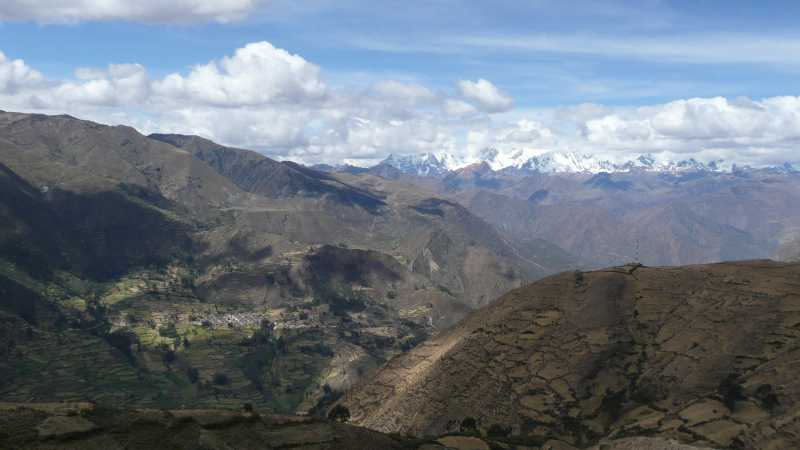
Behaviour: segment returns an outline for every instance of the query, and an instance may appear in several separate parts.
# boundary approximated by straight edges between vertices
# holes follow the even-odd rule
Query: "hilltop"
[[[759,261],[675,268],[621,267],[597,271],[559,274],[508,293],[492,305],[475,312],[458,325],[396,359],[346,394],[340,404],[349,409],[353,423],[380,431],[432,435],[469,429],[540,445],[552,438],[581,448],[605,439],[643,435],[675,439],[684,443],[729,448],[792,448],[800,443],[798,413],[800,387],[793,367],[800,342],[800,265]]]

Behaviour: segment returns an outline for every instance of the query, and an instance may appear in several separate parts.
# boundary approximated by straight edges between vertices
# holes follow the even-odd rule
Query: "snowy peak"
[[[437,176],[442,175],[449,171],[447,163],[447,155],[438,156],[432,153],[425,153],[417,155],[399,155],[391,154],[378,165],[386,165],[391,166],[408,175],[425,176]]]
[[[723,172],[728,173],[751,169],[719,160],[703,162],[693,158],[674,160],[661,159],[652,154],[644,154],[625,161],[613,161],[590,154],[574,152],[550,152],[534,155],[528,150],[516,150],[502,152],[495,148],[490,147],[480,150],[474,158],[462,160],[450,154],[444,153],[439,154],[427,153],[416,155],[390,155],[379,164],[390,166],[407,175],[422,176],[440,176],[471,164],[484,164],[493,171],[500,171],[516,173],[537,173],[548,174],[565,173],[586,174],[642,172],[688,173],[693,172]],[[789,163],[769,168],[769,170],[782,173],[798,173],[799,168]]]
[[[588,154],[581,154],[573,152],[550,152],[542,155],[533,157],[516,167],[530,172],[547,173],[586,173],[591,174],[604,173],[613,173],[643,171],[650,172],[668,172],[672,173],[685,172],[717,172],[726,170],[722,160],[703,163],[692,158],[678,161],[659,161],[652,154],[641,155],[631,160],[617,163]]]
[[[547,173],[595,173],[616,171],[614,165],[610,162],[605,160],[601,160],[589,154],[580,154],[572,152],[553,152],[530,158],[519,166],[521,169],[532,172]]]

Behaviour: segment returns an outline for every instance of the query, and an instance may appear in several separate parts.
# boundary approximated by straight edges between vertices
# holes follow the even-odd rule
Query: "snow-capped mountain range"
[[[592,155],[573,152],[550,152],[534,156],[526,155],[524,151],[513,152],[509,154],[500,153],[497,149],[487,148],[480,152],[477,158],[465,160],[448,153],[435,154],[427,153],[416,155],[390,155],[379,164],[393,167],[405,174],[420,176],[437,176],[477,163],[485,162],[495,171],[512,171],[534,173],[582,173],[593,174],[605,172],[613,173],[639,171],[676,173],[685,172],[732,172],[746,168],[721,160],[702,162],[692,158],[676,161],[659,159],[653,155],[641,155],[633,159],[621,162],[615,162]],[[798,172],[800,169],[788,163],[770,168],[782,172]]]
[[[386,165],[391,166],[406,174],[421,176],[435,176],[442,175],[451,170],[451,165],[448,164],[447,155],[436,155],[432,153],[424,153],[416,155],[397,155],[391,154],[378,165]],[[455,167],[454,161],[449,162]]]

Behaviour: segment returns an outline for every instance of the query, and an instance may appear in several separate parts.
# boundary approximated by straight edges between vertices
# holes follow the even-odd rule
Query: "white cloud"
[[[483,157],[487,148],[491,148],[497,150],[492,166],[496,169],[510,165],[513,159],[529,158],[551,150],[555,150],[561,145],[558,136],[547,126],[537,120],[524,119],[511,123],[506,123],[499,126],[486,126],[471,129],[467,132],[464,156],[467,162],[476,162]]]
[[[145,68],[138,64],[111,64],[106,71],[84,68],[76,70],[76,75],[82,82],[65,82],[56,87],[52,92],[51,103],[70,105],[74,104],[85,105],[122,106],[137,104],[146,99],[149,94],[149,82]]]
[[[19,59],[13,60],[7,58],[3,52],[0,52],[0,93],[12,93],[22,88],[29,87],[41,83],[44,79],[41,73],[27,66],[24,61]]]
[[[410,120],[406,121],[395,121],[363,124],[349,128],[346,142],[342,143],[357,156],[364,156],[381,157],[388,153],[419,153],[429,151],[433,149],[447,149],[451,146],[449,141],[451,137],[435,123],[431,123],[425,120]]]
[[[484,79],[480,79],[476,81],[464,80],[458,81],[458,87],[462,96],[466,99],[472,102],[478,107],[487,112],[491,113],[509,111],[513,106],[513,101],[509,96],[502,92],[492,83]]]
[[[425,87],[417,84],[400,82],[395,80],[387,80],[376,83],[370,91],[380,96],[389,99],[398,100],[410,104],[418,104],[430,102],[436,99],[436,95],[432,91]]]
[[[554,135],[552,131],[541,123],[533,120],[519,120],[514,126],[501,130],[499,141],[511,144],[527,144],[536,143],[540,145],[550,145],[554,144]]]
[[[556,118],[566,121],[578,123],[583,123],[591,119],[600,118],[612,113],[612,111],[607,107],[593,103],[582,103],[580,104],[556,108],[555,113]]]
[[[289,111],[270,108],[248,109],[227,109],[203,107],[186,107],[175,110],[171,110],[159,115],[159,120],[149,126],[148,132],[171,132],[200,135],[219,142],[246,148],[269,148],[271,152],[277,155],[288,155],[291,149],[304,147],[308,145],[307,127],[314,118],[309,110],[301,110]]]
[[[262,0],[134,0],[11,0],[3,0],[0,4],[0,21],[27,20],[43,23],[71,23],[89,21],[123,20],[150,23],[186,23],[211,21],[225,23],[243,19],[258,6]]]
[[[443,109],[448,116],[459,117],[467,116],[472,115],[479,111],[472,105],[464,101],[456,99],[446,99],[443,105]]]
[[[322,98],[326,92],[326,87],[320,77],[319,68],[297,55],[293,55],[282,49],[276,48],[267,42],[250,43],[237,50],[233,56],[194,67],[188,75],[172,74],[152,85],[156,93],[164,97],[184,101],[192,101],[205,103],[209,105],[231,107],[254,106],[277,102],[300,102],[305,100]]]
[[[467,34],[450,34],[433,38],[426,36],[417,39],[407,36],[397,38],[389,35],[380,37],[353,34],[345,35],[343,39],[348,45],[358,48],[391,53],[422,53],[444,55],[474,55],[484,53],[551,54],[562,55],[562,60],[574,56],[589,56],[619,60],[638,60],[658,63],[697,64],[743,64],[759,66],[768,65],[772,68],[786,68],[794,72],[800,65],[800,33],[789,33],[771,30],[726,32],[702,31],[669,34],[649,33],[644,34],[548,33],[524,33],[484,34],[471,32]]]
[[[750,165],[800,162],[800,97],[776,97],[761,99],[694,98],[635,108],[611,107],[594,104],[487,114],[510,109],[512,101],[487,80],[461,81],[457,97],[437,92],[419,84],[392,80],[370,81],[363,87],[328,86],[318,66],[265,42],[249,44],[226,57],[155,79],[140,64],[112,64],[104,68],[77,68],[73,79],[50,80],[21,60],[10,59],[0,52],[0,105],[5,109],[71,114],[101,122],[132,124],[144,132],[173,132],[198,134],[226,144],[259,150],[274,156],[307,163],[376,162],[391,153],[448,152],[466,162],[472,161],[488,146],[499,150],[498,164],[512,157],[535,155],[551,150],[569,150],[595,154],[612,159],[646,153],[722,158]]]
[[[477,49],[510,51],[592,55],[601,57],[646,60],[661,63],[723,64],[775,64],[781,66],[792,65],[797,66],[797,60],[800,55],[800,36],[763,33],[738,32],[734,33],[700,33],[665,36],[627,36],[572,34],[543,34],[487,36],[483,35],[453,36],[435,44],[440,51],[457,52],[469,52]]]
[[[625,150],[634,152],[655,151],[668,151],[672,153],[691,153],[710,151],[727,155],[728,159],[759,157],[762,163],[772,163],[798,159],[795,148],[800,141],[800,97],[774,97],[756,101],[749,99],[730,100],[720,97],[679,100],[660,105],[638,108],[627,114],[609,114],[603,117],[588,120],[585,124],[583,133],[587,141],[594,146],[609,150]]]

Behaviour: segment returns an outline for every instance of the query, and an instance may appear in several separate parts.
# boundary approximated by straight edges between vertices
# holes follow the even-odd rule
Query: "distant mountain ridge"
[[[420,176],[430,176],[441,175],[451,170],[448,164],[448,158],[444,155],[438,155],[431,153],[423,153],[418,155],[397,155],[391,154],[381,162],[381,164],[391,166],[407,174],[412,174]]]
[[[502,172],[555,174],[560,173],[590,174],[607,173],[623,173],[640,171],[673,173],[710,172],[730,173],[740,171],[753,170],[750,166],[744,166],[722,159],[703,162],[694,158],[675,160],[658,159],[654,154],[646,154],[621,162],[616,162],[588,153],[553,151],[535,155],[528,151],[520,150],[505,154],[494,148],[486,148],[481,151],[476,159],[460,158],[449,153],[429,153],[401,155],[391,154],[378,164],[366,170],[374,171],[379,168],[389,166],[406,175],[426,177],[437,177],[468,166],[484,162],[494,171]],[[787,162],[780,165],[765,167],[769,170],[785,173],[795,173],[800,171],[795,165]]]

